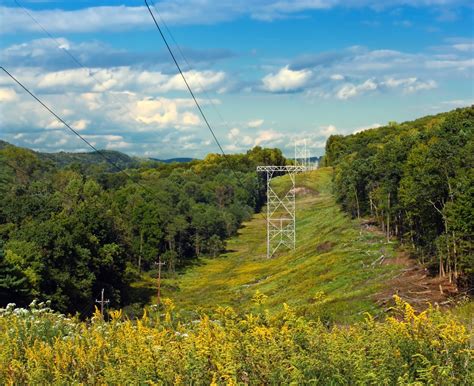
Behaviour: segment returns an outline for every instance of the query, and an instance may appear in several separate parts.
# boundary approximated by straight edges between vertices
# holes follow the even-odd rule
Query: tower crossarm
[[[306,166],[298,165],[291,165],[279,166],[271,165],[267,165],[265,166],[257,166],[257,172],[272,172],[270,173],[277,172],[302,172],[306,170]]]

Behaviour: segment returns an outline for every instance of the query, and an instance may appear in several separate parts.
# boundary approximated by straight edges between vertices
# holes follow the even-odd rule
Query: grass
[[[341,211],[331,194],[331,169],[325,168],[297,175],[297,187],[304,187],[305,191],[297,196],[297,246],[295,250],[282,251],[271,259],[266,259],[266,226],[264,217],[258,214],[248,222],[244,223],[237,236],[227,242],[227,252],[215,259],[201,259],[199,264],[190,268],[177,278],[165,280],[163,295],[174,300],[178,308],[189,312],[210,311],[219,306],[231,306],[242,313],[256,307],[252,299],[257,292],[268,296],[265,306],[271,312],[278,312],[286,302],[299,314],[311,317],[318,317],[328,322],[349,323],[362,318],[366,310],[376,315],[379,311],[372,296],[384,287],[384,282],[400,269],[394,265],[371,265],[383,254],[389,259],[394,256],[395,244],[386,242],[384,236],[361,229],[357,220],[353,220]],[[289,186],[289,178],[285,176],[274,179],[275,190],[283,190]]]

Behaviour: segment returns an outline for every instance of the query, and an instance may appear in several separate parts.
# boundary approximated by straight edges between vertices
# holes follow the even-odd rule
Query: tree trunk
[[[387,242],[391,241],[390,240],[390,193],[389,191],[387,201],[388,205],[387,212],[387,234],[386,232],[387,238]]]
[[[360,210],[358,197],[357,190],[354,184],[354,191],[356,200],[357,210],[357,218],[360,219]]]
[[[140,274],[141,272],[142,254],[143,250],[143,231],[140,231],[140,247],[138,261],[138,268]]]

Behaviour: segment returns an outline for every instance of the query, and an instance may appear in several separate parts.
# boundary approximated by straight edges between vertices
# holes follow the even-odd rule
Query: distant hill
[[[162,159],[152,158],[148,158],[151,160],[164,163],[184,163],[193,161],[196,158],[177,157],[179,158]]]
[[[131,168],[138,167],[140,163],[145,160],[149,160],[164,163],[189,162],[195,159],[191,158],[186,158],[186,157],[166,159],[144,158],[132,157],[122,152],[111,150],[100,150],[100,154],[96,152],[66,152],[48,153],[38,152],[28,149],[37,155],[42,160],[51,162],[59,167],[64,167],[76,163],[84,166],[88,166],[96,164],[105,164],[104,156],[110,161],[122,168]],[[16,146],[0,139],[0,150],[8,146]],[[114,168],[110,165],[108,169],[113,170]]]
[[[138,166],[138,160],[118,151],[104,150],[100,150],[100,154],[96,152],[70,153],[71,152],[43,153],[37,152],[38,156],[42,159],[51,161],[60,167],[63,167],[74,163],[78,163],[82,165],[89,165],[102,163],[106,162],[104,158],[105,157],[110,161],[122,168],[129,168]]]

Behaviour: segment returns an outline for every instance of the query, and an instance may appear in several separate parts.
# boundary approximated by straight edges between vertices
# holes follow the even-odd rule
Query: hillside
[[[472,212],[474,204],[474,105],[400,124],[393,122],[387,126],[345,136],[331,135],[326,144],[325,164],[334,167],[334,196],[344,211],[353,217],[366,216],[388,235],[400,241],[411,255],[416,258],[434,274],[438,274],[456,285],[459,291],[470,292],[474,287],[474,245],[472,239],[474,232],[474,218]]]
[[[381,232],[362,228],[357,220],[352,220],[342,212],[331,194],[331,168],[324,168],[297,176],[297,247],[295,251],[286,251],[271,259],[266,259],[265,240],[266,234],[265,219],[258,214],[244,224],[237,236],[229,240],[226,253],[215,259],[203,259],[176,280],[165,280],[165,295],[173,299],[177,306],[186,310],[213,310],[217,305],[228,306],[247,311],[254,306],[252,299],[257,291],[268,297],[265,306],[274,311],[281,310],[281,303],[288,303],[299,314],[312,317],[318,316],[327,321],[342,323],[360,319],[364,312],[378,313],[381,309],[377,303],[377,296],[395,289],[390,287],[389,280],[402,272],[400,257],[395,251],[396,243],[388,243]],[[276,187],[282,187],[289,182],[285,176],[274,180]]]
[[[116,172],[116,169],[105,161],[104,157],[115,164],[122,169],[135,168],[139,166],[141,162],[147,161],[151,161],[163,163],[185,163],[193,161],[193,158],[185,157],[172,158],[168,159],[148,158],[142,158],[132,157],[122,152],[113,150],[100,150],[100,154],[96,152],[66,152],[62,151],[54,153],[39,152],[28,149],[26,150],[35,154],[40,160],[49,162],[60,168],[74,164],[79,164],[86,167],[97,165],[103,165],[106,171]],[[18,147],[0,139],[0,150],[1,150],[7,147]]]

